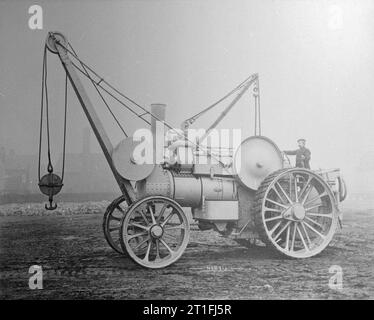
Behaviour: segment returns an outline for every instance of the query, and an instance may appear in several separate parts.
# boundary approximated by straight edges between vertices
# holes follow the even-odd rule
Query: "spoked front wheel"
[[[256,194],[254,209],[256,227],[261,239],[268,246],[287,256],[298,258],[305,258],[313,256],[321,252],[330,242],[335,232],[338,221],[338,212],[333,193],[328,185],[320,176],[309,170],[297,168],[279,170],[266,178],[261,185]]]
[[[188,244],[190,232],[190,228],[188,220],[182,208],[173,200],[169,198],[160,196],[151,196],[140,200],[133,204],[129,209],[123,221],[121,228],[120,238],[122,249],[127,252],[134,261],[144,267],[151,268],[163,268],[177,261],[182,255]]]

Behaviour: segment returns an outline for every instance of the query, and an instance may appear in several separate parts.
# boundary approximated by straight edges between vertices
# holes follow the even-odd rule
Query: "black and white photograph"
[[[0,0],[0,300],[109,300],[144,301],[136,312],[146,318],[211,317],[229,317],[237,313],[234,302],[238,300],[374,300],[374,2],[369,0],[55,0]],[[170,306],[169,300],[184,302]]]

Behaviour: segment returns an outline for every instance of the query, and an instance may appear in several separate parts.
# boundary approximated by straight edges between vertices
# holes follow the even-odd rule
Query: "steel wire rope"
[[[200,145],[199,146],[195,143],[186,138],[185,135],[176,130],[173,126],[154,115],[132,99],[127,96],[118,90],[78,57],[70,43],[69,44],[72,50],[70,50],[59,41],[56,39],[56,43],[66,50],[69,53],[85,68],[86,72],[80,68],[72,61],[72,65],[80,72],[96,85],[125,107],[134,114],[141,119],[150,125],[150,122],[143,118],[144,115],[149,114],[153,118],[163,123],[167,127],[171,130],[175,132],[178,136],[183,137],[187,141],[196,147],[198,146],[204,153],[214,159],[221,164],[224,170],[228,171],[225,164],[221,160],[216,157],[209,151]],[[138,114],[112,93],[107,89],[102,86],[101,83],[104,83],[111,89],[121,96],[129,101],[142,110],[145,114]],[[236,91],[242,87],[253,75],[249,77],[234,89],[233,88],[232,93]],[[87,70],[93,73],[99,80],[98,82],[94,81],[90,75],[88,74]],[[229,96],[228,94],[226,98]]]

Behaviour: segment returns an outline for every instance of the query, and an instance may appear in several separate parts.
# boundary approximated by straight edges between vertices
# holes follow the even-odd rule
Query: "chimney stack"
[[[154,163],[158,163],[162,161],[164,152],[163,148],[164,144],[164,126],[160,122],[157,126],[157,122],[165,121],[165,115],[166,105],[164,104],[157,103],[151,105],[151,114],[157,118],[151,117],[151,130],[153,138],[153,155]]]

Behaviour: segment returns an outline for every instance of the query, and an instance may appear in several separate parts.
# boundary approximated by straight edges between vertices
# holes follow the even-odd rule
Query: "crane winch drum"
[[[258,74],[253,74],[219,100],[183,122],[182,131],[174,129],[165,119],[166,105],[154,104],[149,111],[116,88],[80,59],[71,45],[61,33],[49,32],[45,48],[58,56],[99,143],[122,194],[109,205],[104,215],[103,224],[104,235],[110,246],[120,254],[127,254],[139,265],[149,268],[160,268],[168,266],[179,259],[188,245],[190,230],[190,219],[183,208],[190,208],[194,219],[201,230],[214,229],[224,236],[232,238],[241,244],[248,245],[258,240],[275,251],[288,257],[305,258],[318,254],[329,244],[340,220],[339,202],[347,193],[338,169],[319,171],[287,167],[282,153],[274,142],[261,134],[261,122]],[[105,97],[113,99],[136,117],[150,125],[153,134],[157,131],[157,120],[176,133],[177,140],[164,147],[176,155],[175,161],[166,158],[160,163],[142,164],[133,153],[139,142],[129,136],[116,117]],[[236,150],[205,146],[201,143],[251,87],[254,100],[255,121],[255,135],[244,139]],[[117,146],[113,147],[77,73],[79,72],[90,81],[125,136]],[[205,135],[197,141],[189,141],[185,132],[200,116],[234,96],[224,110],[206,131]],[[180,163],[178,156],[181,152],[192,155],[194,161],[190,163]],[[205,163],[198,160],[218,158],[216,162]],[[157,149],[154,139],[152,149]]]

